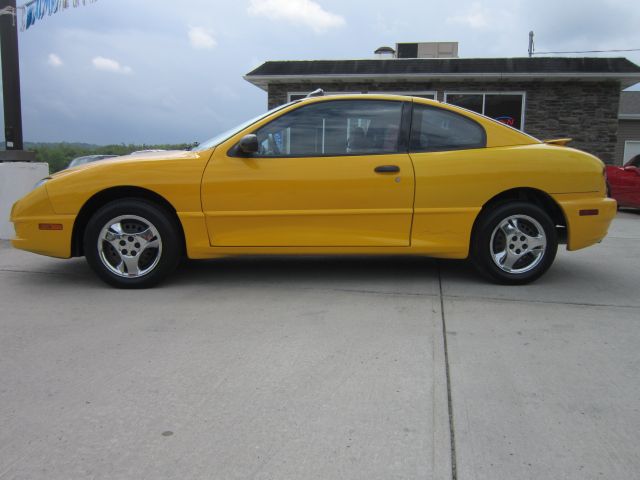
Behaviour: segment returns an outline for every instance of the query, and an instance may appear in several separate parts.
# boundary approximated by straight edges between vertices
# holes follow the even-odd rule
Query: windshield
[[[297,100],[283,105],[279,106],[245,122],[206,141],[193,148],[192,151],[203,151],[214,147],[231,137],[240,131],[270,115],[295,103],[300,102]]]

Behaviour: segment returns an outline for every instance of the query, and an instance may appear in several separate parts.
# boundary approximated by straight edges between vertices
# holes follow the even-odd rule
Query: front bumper
[[[568,233],[567,250],[573,251],[584,248],[599,242],[606,236],[610,225],[617,213],[617,204],[614,199],[598,196],[584,198],[584,194],[561,194],[553,196],[561,207],[567,221]]]
[[[54,212],[48,197],[45,186],[41,186],[35,189],[13,205],[10,219],[14,226],[16,234],[11,243],[16,248],[44,255],[61,258],[71,258],[71,242],[75,215],[61,215]],[[48,224],[62,225],[60,230],[43,230],[41,227]]]

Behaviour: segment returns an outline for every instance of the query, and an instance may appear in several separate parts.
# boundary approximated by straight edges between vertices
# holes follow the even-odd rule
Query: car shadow
[[[437,281],[438,268],[447,269],[454,265],[465,276],[479,278],[469,263],[462,261],[441,260],[416,256],[257,256],[253,257],[232,257],[210,260],[186,260],[166,284],[194,285],[198,284],[222,282],[226,285],[241,284],[292,284],[307,286],[333,284],[352,284],[361,285],[370,283],[391,282],[399,285],[424,281]]]
[[[619,212],[621,212],[638,216],[640,216],[640,208],[623,207],[619,207]]]
[[[439,275],[445,284],[449,282],[483,288],[496,285],[480,275],[467,260],[447,260],[416,256],[239,256],[207,260],[185,260],[169,278],[156,288],[189,287],[220,284],[227,286],[289,285],[302,288],[332,287],[341,288],[360,288],[386,286],[393,286],[395,291],[402,291],[404,287],[412,286],[411,291],[422,291],[420,284],[437,284]],[[106,288],[104,284],[90,269],[82,257],[68,260],[57,260],[42,266],[34,265],[22,271],[23,275],[13,277],[12,281],[34,288],[54,285],[75,290]],[[561,285],[567,282],[580,283],[593,275],[593,266],[564,258],[550,269],[538,283],[549,285]]]
[[[444,278],[447,270],[454,270],[457,276],[471,282],[484,281],[465,260],[441,260],[417,256],[239,256],[207,260],[184,260],[175,272],[157,288],[170,288],[174,286],[189,286],[223,284],[227,286],[242,285],[257,285],[292,284],[310,288],[320,285],[338,285],[343,288],[347,285],[395,284],[399,289],[404,285],[437,281],[439,267]],[[54,285],[79,291],[85,289],[105,288],[104,284],[91,270],[83,257],[65,260],[47,259],[43,264],[33,263],[25,268],[15,269],[11,282],[23,283],[31,288],[36,288]]]

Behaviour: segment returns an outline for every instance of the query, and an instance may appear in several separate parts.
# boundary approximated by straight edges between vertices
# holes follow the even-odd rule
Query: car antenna
[[[324,90],[320,88],[317,89],[307,94],[306,98],[324,96]]]

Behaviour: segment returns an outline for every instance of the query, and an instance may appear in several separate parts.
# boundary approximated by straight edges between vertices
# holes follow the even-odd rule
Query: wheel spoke
[[[141,250],[144,250],[148,248],[158,248],[160,244],[159,240],[157,238],[149,242],[142,246]]]
[[[109,231],[113,231],[116,235],[122,236],[123,232],[122,226],[120,222],[117,222],[109,226],[108,232],[109,234]]]
[[[502,252],[495,253],[493,256],[494,260],[496,264],[501,265],[503,264],[503,260],[507,254],[507,252],[505,251],[500,251]]]
[[[506,250],[498,253],[494,255],[495,262],[505,269],[511,270],[513,266],[522,256]]]
[[[118,234],[109,230],[105,233],[104,238],[104,239],[110,243],[111,243],[119,239],[121,237]]]
[[[118,270],[122,273],[128,276],[139,276],[140,270],[138,264],[138,256],[121,255],[122,261],[118,266]]]
[[[140,244],[140,251],[144,251],[148,248],[158,248],[160,244],[159,240],[154,230],[148,228],[141,233],[136,234],[136,238]]]
[[[111,244],[115,248],[117,252],[120,249],[119,242],[122,238],[123,234],[121,224],[118,222],[111,225],[106,231],[103,236],[104,240]]]
[[[146,230],[137,234],[136,237],[145,241],[146,242],[150,242],[156,235],[152,229],[151,228],[147,228]]]
[[[517,233],[518,229],[517,227],[517,223],[515,219],[508,219],[507,221],[502,223],[500,226],[500,228],[507,237],[516,233]]]
[[[506,255],[505,255],[503,263],[502,262],[503,267],[509,270],[513,269],[513,266],[521,257],[522,256],[509,251],[505,251]]]
[[[114,239],[110,241],[108,240],[106,240],[118,253],[119,251],[118,239]]]
[[[533,258],[532,262],[538,261],[536,260],[543,255],[544,251],[543,249],[538,249],[536,250],[530,251],[528,252]]]
[[[540,250],[545,248],[546,246],[546,241],[545,237],[541,235],[537,236],[533,236],[525,235],[525,236],[527,240],[526,241],[530,250]]]

